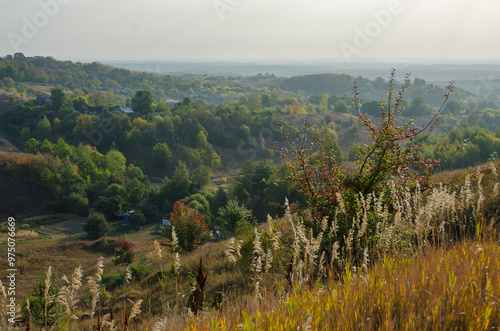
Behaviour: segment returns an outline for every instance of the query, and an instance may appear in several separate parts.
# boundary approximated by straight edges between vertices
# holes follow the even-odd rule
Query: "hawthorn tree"
[[[317,234],[321,232],[329,234],[323,237],[323,244],[327,254],[332,255],[332,243],[336,242],[342,251],[347,245],[354,252],[351,256],[354,260],[363,258],[363,247],[359,246],[361,240],[358,236],[358,230],[353,221],[358,215],[360,201],[370,194],[376,198],[383,199],[385,205],[391,208],[391,197],[401,194],[406,189],[416,189],[427,190],[432,187],[431,174],[442,161],[437,159],[426,159],[422,157],[423,144],[437,125],[440,113],[453,91],[453,84],[448,85],[442,105],[422,128],[412,128],[412,120],[400,125],[398,120],[404,105],[403,98],[410,82],[408,73],[399,90],[395,89],[395,71],[392,71],[388,86],[387,101],[379,103],[381,119],[377,122],[361,114],[356,82],[353,89],[353,105],[363,126],[367,129],[372,140],[371,144],[360,147],[356,161],[358,169],[352,170],[340,166],[334,153],[328,153],[316,130],[310,130],[306,121],[304,124],[302,138],[297,146],[283,125],[282,131],[288,147],[280,150],[282,161],[290,174],[286,180],[293,182],[303,194],[309,207],[310,217],[304,217],[304,225]],[[366,215],[368,220],[367,228],[363,230],[363,246],[367,247],[375,244],[377,240],[377,229],[378,215]]]

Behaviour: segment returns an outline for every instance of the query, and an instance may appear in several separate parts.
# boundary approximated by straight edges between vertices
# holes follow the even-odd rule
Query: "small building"
[[[102,112],[104,109],[104,107],[100,106],[96,106],[98,107],[88,107],[86,111],[84,112],[87,114],[92,114],[94,115],[102,113]]]
[[[96,208],[98,204],[104,197],[105,196],[99,196],[99,198],[97,199],[88,206],[88,215],[91,216],[97,213]]]
[[[38,96],[37,95],[36,102],[37,104],[42,105],[46,104],[47,103],[51,103],[52,101],[51,96],[48,94],[43,94]]]
[[[123,221],[126,222],[130,222],[131,216],[133,215],[135,211],[133,210],[131,211],[129,211],[121,215],[119,215],[123,217]]]
[[[171,224],[170,220],[166,219],[163,219],[162,222],[162,227],[166,228],[170,226]]]
[[[115,113],[128,114],[132,114],[135,112],[132,109],[132,108],[125,106],[120,106],[116,108],[111,112]]]

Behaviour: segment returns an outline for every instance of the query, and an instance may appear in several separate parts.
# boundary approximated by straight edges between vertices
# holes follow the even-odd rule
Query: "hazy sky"
[[[455,58],[500,59],[500,1],[493,0],[107,0],[0,0],[0,56],[20,51],[28,56],[39,55],[50,55],[62,60],[140,60],[275,59],[299,59],[348,60],[376,58]]]

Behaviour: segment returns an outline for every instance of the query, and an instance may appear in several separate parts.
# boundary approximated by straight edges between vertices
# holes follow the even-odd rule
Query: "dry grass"
[[[490,242],[482,244],[475,242],[463,242],[446,250],[429,247],[417,256],[412,257],[401,255],[386,257],[366,273],[354,273],[348,266],[342,281],[310,289],[302,289],[280,298],[273,293],[268,294],[263,304],[251,306],[247,303],[235,301],[235,305],[228,305],[222,314],[212,311],[199,320],[191,320],[189,330],[234,330],[240,328],[246,330],[366,330],[382,329],[387,330],[484,330],[497,329],[500,325],[500,284],[498,275],[500,271],[500,248],[497,242]]]
[[[337,256],[328,261],[321,246],[321,236],[329,235],[326,226],[317,237],[305,228],[300,218],[289,213],[281,220],[273,220],[242,236],[217,243],[210,242],[193,252],[180,256],[172,249],[171,244],[154,242],[155,235],[133,234],[139,254],[134,264],[145,263],[151,272],[141,281],[130,279],[130,267],[112,264],[113,244],[111,239],[104,260],[100,261],[96,273],[95,262],[103,249],[102,243],[76,242],[65,244],[43,243],[40,239],[19,242],[24,259],[28,257],[26,249],[31,247],[33,267],[45,265],[37,274],[42,274],[50,264],[54,271],[74,275],[57,282],[64,286],[61,298],[71,330],[90,329],[90,325],[99,325],[103,331],[128,324],[131,329],[177,330],[186,329],[305,330],[326,329],[337,330],[382,329],[389,330],[491,329],[500,327],[499,294],[500,249],[495,224],[499,198],[493,194],[498,182],[496,170],[488,164],[479,171],[446,175],[451,179],[459,175],[465,183],[457,192],[441,185],[428,195],[406,192],[394,202],[394,213],[387,213],[378,196],[359,197],[360,214],[354,221],[362,236],[367,213],[374,210],[380,218],[379,243],[369,251],[361,245],[361,260],[350,259],[349,247],[339,247],[332,243]],[[201,257],[207,273],[205,307],[195,318],[187,307],[197,264]],[[125,283],[104,296],[100,286],[102,270],[106,274],[128,271]],[[19,293],[28,294],[30,289],[23,286]],[[73,256],[66,261],[60,256]],[[82,285],[82,277],[90,281]]]

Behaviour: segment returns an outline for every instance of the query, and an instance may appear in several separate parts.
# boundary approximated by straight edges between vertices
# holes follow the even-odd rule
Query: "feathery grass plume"
[[[98,258],[96,266],[96,271],[95,276],[88,276],[87,281],[89,285],[89,289],[91,294],[91,323],[93,326],[93,318],[95,313],[100,292],[100,286],[101,276],[104,270],[104,258],[102,256]]]
[[[31,317],[30,302],[28,297],[26,300],[26,309],[28,313],[26,324],[26,328],[25,331],[30,331],[31,329]],[[1,286],[1,282],[0,280],[0,284]]]
[[[253,257],[250,269],[253,273],[253,281],[254,281],[256,285],[255,290],[256,288],[256,295],[259,295],[257,291],[258,288],[257,285],[261,277],[260,274],[262,271],[262,258],[265,254],[261,243],[261,235],[257,229],[256,227],[255,230],[255,238],[253,242]]]
[[[153,331],[161,331],[165,330],[167,323],[167,317],[163,318],[165,319],[161,319],[158,321],[156,321],[154,326],[152,330]]]
[[[155,250],[160,262],[161,280],[163,282],[164,272],[162,261],[162,251],[159,243],[156,239],[154,242]],[[162,308],[164,305],[164,288],[162,285],[162,293],[161,297],[162,303]]]
[[[128,284],[132,278],[132,276],[130,266],[127,266],[126,269],[125,273],[125,277],[124,279],[126,282]]]
[[[363,260],[362,267],[365,272],[369,271],[368,270],[368,264],[370,260],[369,259],[368,247],[365,247],[363,254]]]
[[[176,226],[172,226],[172,243],[174,251],[177,249],[178,245],[178,238],[176,234],[175,227]]]
[[[241,240],[237,240],[233,237],[229,239],[226,250],[225,251],[225,255],[231,263],[236,263],[239,258],[241,255],[240,251],[241,249],[242,242]]]
[[[49,267],[46,274],[45,285],[44,294],[45,302],[44,309],[45,325],[45,329],[48,330],[47,327],[49,310],[48,312],[48,305],[53,302],[54,298],[53,296],[49,296],[49,291],[51,282],[52,270],[51,266],[49,266]]]
[[[7,321],[6,320],[7,316],[5,312],[7,311],[7,296],[6,289],[1,280],[0,281],[0,290],[2,294],[1,306],[2,312],[0,315],[0,326],[2,326],[2,327],[7,325]]]
[[[108,326],[109,331],[117,331],[117,328],[116,323],[114,317],[114,313],[113,308],[110,304],[110,313],[106,314],[103,318],[103,324]],[[109,322],[108,320],[109,318]]]
[[[129,300],[129,301],[133,303],[133,306],[130,313],[128,317],[128,324],[137,316],[140,314],[141,314],[141,306],[143,301],[144,300],[140,299],[134,303],[133,302]]]
[[[325,255],[326,251],[323,251],[320,256],[318,264],[318,274],[320,278],[326,278],[327,274],[327,269],[325,266]]]
[[[75,269],[71,277],[71,281],[63,274],[62,279],[66,284],[61,289],[61,293],[58,299],[61,304],[65,307],[66,315],[68,320],[68,324],[70,324],[72,319],[77,321],[78,317],[72,313],[80,299],[77,298],[77,292],[82,286],[82,281],[83,273],[80,266]]]
[[[0,290],[2,293],[3,299],[5,300],[7,299],[7,295],[6,292],[5,287],[0,279]]]
[[[179,253],[176,253],[175,256],[174,267],[175,265],[175,274],[177,275],[179,272],[180,266],[181,266]]]
[[[489,165],[489,167],[492,173],[495,177],[498,177],[497,170],[493,162],[490,162]]]
[[[155,250],[159,259],[161,260],[162,258],[162,251],[160,247],[160,245],[156,239],[154,242]]]
[[[271,243],[271,246],[274,251],[278,250],[280,245],[279,244],[280,238],[282,235],[281,231],[276,230],[276,222],[268,213],[267,218],[267,226],[268,224],[267,230],[267,234]]]
[[[332,247],[330,259],[330,269],[333,271],[334,264],[337,259],[338,259],[339,255],[339,244],[336,240],[332,246]]]
[[[346,211],[343,197],[341,193],[340,192],[336,192],[335,194],[339,205],[340,210],[342,214],[346,214]]]

